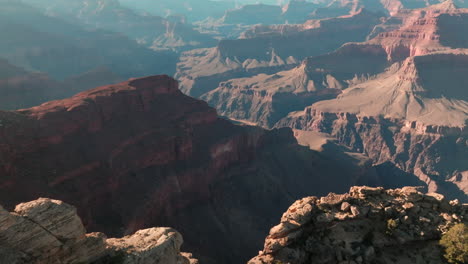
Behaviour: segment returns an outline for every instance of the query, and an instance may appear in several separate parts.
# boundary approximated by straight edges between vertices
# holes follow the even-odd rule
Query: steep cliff
[[[326,133],[338,139],[340,143],[371,157],[376,165],[390,162],[409,173],[416,175],[428,185],[429,189],[462,199],[467,199],[466,165],[467,161],[466,128],[467,120],[466,65],[467,61],[466,40],[467,9],[458,8],[450,1],[421,9],[400,11],[394,24],[371,40],[363,43],[348,43],[335,51],[324,55],[307,58],[300,67],[270,75],[263,74],[247,78],[229,80],[202,97],[218,109],[221,114],[237,120],[244,120],[264,126],[289,127]],[[315,103],[302,111],[287,113],[303,107],[308,103]],[[461,31],[451,35],[452,30],[446,27],[450,24]],[[333,100],[316,102],[327,97],[339,96]],[[392,24],[388,18],[383,24]]]
[[[307,263],[445,263],[438,241],[445,232],[456,223],[468,223],[468,205],[462,205],[456,200],[450,201],[445,199],[442,195],[435,193],[424,195],[415,188],[408,187],[401,189],[385,190],[381,188],[357,187],[352,187],[347,194],[337,194],[331,193],[323,198],[309,197],[296,201],[282,216],[281,223],[271,229],[269,235],[266,239],[264,248],[259,255],[251,260],[248,264],[285,263],[298,264]]]
[[[278,126],[286,125],[300,129],[311,130],[328,133],[344,144],[371,157],[376,164],[391,161],[400,168],[416,175],[429,186],[429,190],[442,193],[450,197],[466,200],[468,194],[466,173],[467,169],[468,144],[466,144],[467,130],[468,107],[465,89],[467,55],[459,54],[446,54],[442,53],[409,58],[398,67],[370,81],[351,87],[336,99],[317,103],[300,112],[292,113],[286,118],[279,122]]]
[[[335,52],[324,55],[312,57],[305,59],[300,66],[287,71],[278,72],[270,75],[261,74],[245,78],[233,79],[221,83],[217,89],[205,94],[201,98],[217,109],[220,114],[230,118],[249,121],[265,127],[271,127],[291,112],[301,110],[315,102],[334,98],[351,85],[365,81],[382,72],[391,64],[388,60],[384,49],[375,45],[368,45],[346,44]]]
[[[201,259],[214,262],[235,263],[245,260],[258,248],[273,218],[295,199],[312,194],[322,195],[330,190],[343,191],[353,185],[374,182],[378,171],[369,164],[337,159],[298,145],[290,128],[269,131],[254,127],[238,126],[217,117],[216,112],[205,103],[183,95],[177,88],[177,81],[166,76],[153,76],[97,88],[60,101],[52,101],[36,107],[13,112],[0,112],[0,200],[6,208],[12,208],[15,204],[41,197],[50,197],[75,204],[88,229],[92,231],[103,231],[111,235],[130,234],[139,229],[157,226],[172,226],[184,234],[189,251],[198,253]]]
[[[344,89],[375,78],[396,62],[401,63],[409,57],[438,52],[458,54],[465,53],[462,49],[467,47],[468,25],[468,9],[459,9],[449,1],[418,10],[402,10],[376,27],[371,35],[376,35],[373,39],[362,43],[347,43],[335,51],[327,54],[309,57],[298,67],[268,75],[261,74],[245,78],[232,79],[221,83],[216,89],[205,94],[201,97],[225,116],[236,119],[249,121],[267,127],[274,126],[276,122],[290,112],[299,110],[315,102],[336,97]],[[464,77],[455,73],[444,79],[437,80],[429,76],[439,76],[434,69],[431,74],[424,73],[424,82],[419,85],[430,86],[432,97],[439,97],[443,87],[451,81],[457,83],[462,81]],[[294,26],[277,26],[271,27],[259,26],[245,33],[246,38],[255,35],[269,36],[278,29],[285,32],[299,30]],[[459,85],[442,93],[452,98],[455,90],[458,96],[462,96],[463,90]],[[446,62],[440,66],[439,71],[451,71],[447,61],[452,57],[448,55]],[[321,24],[310,21],[307,27],[316,28]],[[374,104],[386,107],[382,101],[373,100]],[[386,87],[402,86],[396,81]],[[370,82],[376,86],[381,80]],[[425,67],[421,65],[419,70],[424,71]],[[464,64],[462,59],[456,63]],[[363,94],[354,96],[355,100]],[[463,71],[463,65],[457,71]],[[351,102],[345,105],[352,107]],[[342,104],[340,109],[347,108]],[[388,70],[394,74],[396,70]],[[414,78],[408,76],[403,78]]]
[[[246,77],[262,73],[270,74],[276,71],[292,68],[308,56],[320,55],[332,51],[348,41],[363,41],[372,30],[375,25],[379,23],[379,15],[362,10],[358,13],[350,16],[308,22],[303,25],[290,25],[268,27],[246,34],[246,38],[221,41],[216,48],[196,50],[182,54],[177,70],[176,77],[181,83],[181,89],[184,93],[198,97],[218,87],[219,83],[233,78]]]
[[[102,263],[141,264],[194,264],[198,261],[191,258],[191,254],[179,252],[183,241],[182,237],[178,232],[170,228],[152,228],[138,231],[132,235],[116,239],[108,239],[104,233],[87,233],[74,207],[61,201],[41,198],[37,200],[17,205],[14,211],[10,213],[0,206],[0,263],[23,264],[89,263],[98,264]]]

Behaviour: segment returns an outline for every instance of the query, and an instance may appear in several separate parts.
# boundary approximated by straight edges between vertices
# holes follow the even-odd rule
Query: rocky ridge
[[[385,190],[381,188],[359,187],[352,187],[347,194],[337,194],[331,193],[323,198],[309,197],[296,201],[282,216],[281,223],[271,229],[269,235],[266,239],[264,249],[248,264],[285,263],[295,264],[304,263],[443,263],[442,253],[437,240],[453,225],[457,223],[468,223],[468,206],[460,204],[458,200],[449,201],[442,195],[435,193],[423,194],[413,187]]]
[[[33,201],[17,205],[13,212],[9,212],[0,206],[0,262],[12,264],[34,264],[85,263],[158,264],[194,264],[199,262],[195,259],[191,258],[191,254],[179,252],[183,241],[182,236],[176,231],[170,228],[152,228],[138,231],[131,235],[120,238],[108,238],[102,233],[87,233],[74,207],[61,201],[44,198],[40,198]]]

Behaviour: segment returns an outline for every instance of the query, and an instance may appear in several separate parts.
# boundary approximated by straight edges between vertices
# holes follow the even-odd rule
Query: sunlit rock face
[[[40,198],[33,201],[17,205],[13,212],[8,212],[0,206],[0,262],[5,263],[26,264],[92,263],[159,264],[193,264],[198,263],[196,259],[191,258],[191,254],[179,252],[183,241],[182,237],[178,232],[170,228],[152,228],[138,231],[134,234],[120,238],[108,239],[104,233],[87,233],[74,207],[61,201],[44,198]]]
[[[258,255],[247,263],[252,264],[287,263],[297,264],[310,262],[317,263],[338,263],[342,262],[363,263],[372,263],[377,261],[381,263],[445,263],[438,242],[441,236],[453,225],[465,221],[468,212],[466,205],[461,205],[457,200],[449,201],[442,195],[435,193],[424,195],[415,188],[407,187],[400,189],[385,190],[381,188],[359,187],[352,187],[348,193],[342,194],[331,193],[324,197],[307,197],[297,201],[282,215],[280,224],[272,228],[265,241],[264,249]]]

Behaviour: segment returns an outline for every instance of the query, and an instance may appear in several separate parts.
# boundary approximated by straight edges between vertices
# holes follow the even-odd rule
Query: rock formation
[[[399,29],[381,34],[369,42],[357,45],[363,47],[378,47],[386,51],[388,62],[395,62],[385,72],[363,82],[352,85],[336,99],[317,103],[300,112],[292,113],[280,122],[276,126],[289,126],[299,129],[312,130],[328,133],[337,138],[341,143],[364,153],[373,159],[376,164],[391,161],[400,168],[416,175],[429,186],[430,191],[442,193],[451,197],[466,200],[468,192],[466,179],[468,146],[466,140],[468,114],[467,95],[465,90],[467,53],[465,40],[442,30],[446,19],[453,25],[458,25],[466,31],[468,9],[457,9],[451,1],[427,8],[409,12],[403,24]]]
[[[318,101],[334,98],[350,85],[362,82],[369,79],[385,70],[390,64],[387,60],[387,56],[383,48],[375,46],[362,46],[350,44],[346,44],[336,52],[325,55],[308,58],[299,66],[290,70],[269,75],[261,74],[246,78],[233,79],[221,83],[218,88],[200,97],[217,109],[220,114],[235,119],[248,121],[266,127],[272,127],[281,119],[287,116],[290,112],[299,110]]]
[[[104,233],[87,233],[74,207],[61,201],[43,198],[37,200],[20,204],[10,213],[0,206],[0,262],[12,264],[34,264],[85,263],[158,264],[196,264],[197,260],[190,258],[191,254],[179,252],[183,241],[182,236],[176,231],[170,228],[152,228],[138,231],[132,235],[121,238],[108,239]]]
[[[457,200],[449,201],[442,195],[435,193],[423,194],[415,188],[407,187],[400,189],[385,190],[381,188],[359,187],[352,187],[347,194],[337,194],[331,193],[323,198],[309,197],[297,201],[283,214],[280,224],[272,228],[265,242],[264,249],[248,264],[287,263],[296,264],[307,263],[444,263],[438,241],[442,235],[453,225],[457,223],[468,223],[468,206],[460,204]]]
[[[195,50],[182,54],[177,68],[176,78],[181,82],[181,90],[187,94],[198,97],[218,87],[221,82],[235,78],[252,76],[261,73],[271,74],[280,70],[289,69],[295,66],[308,56],[318,55],[332,51],[348,41],[363,41],[379,21],[379,16],[361,9],[361,12],[350,16],[308,22],[303,25],[290,25],[268,27],[254,30],[260,34],[246,33],[246,38],[233,40],[221,40],[216,48]]]
[[[36,107],[12,112],[0,112],[0,202],[10,210],[15,204],[41,197],[50,197],[75,204],[88,229],[92,231],[102,231],[110,235],[130,234],[140,229],[156,226],[172,226],[184,234],[187,248],[209,262],[237,263],[244,260],[258,248],[274,216],[280,213],[295,199],[312,194],[322,195],[331,190],[341,192],[356,184],[376,183],[380,172],[368,162],[331,158],[323,154],[298,145],[291,130],[286,128],[269,131],[254,127],[239,126],[217,117],[216,112],[205,103],[183,95],[177,88],[177,82],[168,76],[153,76],[97,88],[60,101],[52,101]]]
[[[394,16],[402,10],[407,9],[415,9],[427,7],[427,6],[439,4],[447,1],[454,2],[461,7],[468,7],[468,3],[463,0],[374,0],[356,0],[352,1],[344,0],[330,0],[325,6],[327,7],[319,8],[311,15],[318,18],[323,17],[331,17],[348,14],[352,14],[363,8],[377,12],[382,12]]]
[[[466,177],[467,151],[466,139],[467,105],[466,83],[467,43],[465,38],[468,20],[468,10],[457,8],[451,1],[421,9],[400,11],[397,16],[385,20],[375,38],[363,43],[348,43],[332,53],[307,58],[301,65],[293,69],[269,75],[261,74],[247,78],[233,79],[223,83],[216,89],[202,96],[222,114],[233,119],[242,120],[268,127],[289,127],[326,133],[338,139],[340,143],[371,157],[375,164],[383,164],[390,161],[398,167],[417,176],[428,185],[430,190],[441,192],[453,198],[466,199],[468,193]],[[338,99],[318,102],[302,111],[293,112],[278,122],[287,112],[302,108],[306,104],[338,95]],[[449,24],[459,29],[459,34],[450,34]]]
[[[416,175],[429,186],[429,190],[443,193],[450,197],[466,200],[467,195],[466,162],[468,147],[466,143],[467,129],[467,101],[463,83],[466,75],[466,55],[446,54],[433,54],[410,58],[404,62],[402,67],[394,72],[390,71],[373,80],[351,87],[336,99],[317,103],[300,112],[292,113],[286,118],[279,122],[278,126],[286,125],[299,129],[313,130],[328,133],[356,151],[365,153],[377,163],[391,161],[400,168]],[[453,71],[453,65],[460,63],[457,71]],[[446,89],[440,90],[447,84],[451,84]]]
[[[454,50],[453,47],[461,48],[468,47],[465,32],[468,25],[467,9],[458,9],[451,1],[423,9],[411,10],[402,10],[397,15],[387,19],[381,24],[376,27],[371,35],[377,35],[372,40],[362,43],[347,43],[334,52],[305,59],[301,65],[293,69],[272,74],[261,74],[246,78],[233,79],[221,83],[219,87],[201,97],[218,110],[221,114],[231,118],[249,121],[267,127],[271,127],[280,119],[292,111],[302,110],[304,105],[337,96],[344,89],[372,79],[383,72],[395,62],[401,62],[409,57],[438,52],[463,54],[462,50]],[[254,34],[268,36],[272,33],[273,27],[263,27],[259,26],[245,33],[246,39]],[[444,86],[444,82],[430,79],[422,84],[439,90]],[[461,34],[449,34],[454,30],[447,28],[447,24],[459,28]],[[461,95],[464,91],[458,86],[450,91],[444,91],[445,94],[458,90],[457,94]],[[462,81],[463,76],[452,76],[444,80]],[[294,26],[284,27],[284,30],[296,30]],[[313,28],[317,25],[311,21],[309,27]],[[394,87],[399,86],[398,82],[393,84]],[[431,97],[440,96],[433,93]],[[276,26],[278,30],[284,26]],[[347,108],[341,104],[341,109]],[[380,104],[375,99],[375,104]],[[380,81],[374,81],[372,85],[376,83]]]

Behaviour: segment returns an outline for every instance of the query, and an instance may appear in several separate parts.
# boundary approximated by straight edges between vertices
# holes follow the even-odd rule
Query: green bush
[[[440,241],[440,245],[445,248],[445,254],[444,256],[449,263],[464,264],[468,263],[468,226],[465,224],[458,224],[450,228],[448,232],[443,235]]]

